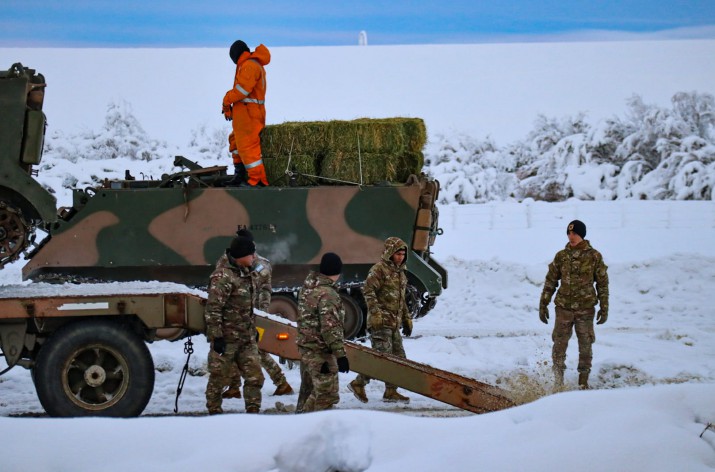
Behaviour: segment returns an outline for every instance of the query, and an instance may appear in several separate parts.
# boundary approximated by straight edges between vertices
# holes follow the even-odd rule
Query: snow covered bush
[[[232,162],[228,152],[228,132],[224,129],[209,129],[205,123],[192,131],[191,136],[188,146],[193,159],[198,156],[202,161],[211,162],[218,161],[225,165]]]
[[[76,162],[80,160],[104,160],[122,158],[147,161],[160,157],[166,157],[168,153],[167,144],[151,139],[134,116],[130,103],[124,101],[116,103],[109,103],[104,125],[100,130],[83,130],[75,134],[66,134],[61,131],[54,131],[47,143],[45,153],[50,156]]]
[[[476,203],[504,199],[512,195],[517,183],[514,173],[514,156],[504,155],[498,151],[491,141],[478,141],[468,136],[461,135],[458,140],[454,141],[439,135],[436,143],[430,143],[426,158],[425,166],[433,176],[439,180],[441,185],[440,202]]]
[[[574,198],[586,200],[647,199],[712,200],[715,180],[715,99],[709,94],[679,92],[673,96],[671,109],[647,104],[636,94],[627,101],[627,112],[624,118],[615,117],[590,125],[583,114],[559,119],[537,116],[533,129],[524,140],[499,148],[491,140],[480,141],[472,137],[458,136],[449,138],[441,136],[427,149],[426,170],[442,182],[441,201],[467,203],[495,200],[532,198],[536,200],[559,201]]]

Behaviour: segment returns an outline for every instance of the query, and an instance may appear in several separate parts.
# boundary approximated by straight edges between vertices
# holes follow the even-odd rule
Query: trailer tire
[[[345,311],[344,328],[344,339],[349,340],[355,338],[361,331],[363,329],[364,317],[363,311],[357,301],[353,297],[346,293],[339,293],[342,300]]]
[[[61,417],[93,416],[132,417],[140,415],[149,401],[154,389],[154,369],[152,357],[144,341],[125,326],[105,320],[87,320],[66,325],[50,337],[40,351],[34,369],[36,390],[41,404],[50,416]]]
[[[271,314],[275,314],[291,321],[295,322],[298,320],[299,312],[299,307],[297,302],[291,294],[283,293],[273,294],[267,312]]]

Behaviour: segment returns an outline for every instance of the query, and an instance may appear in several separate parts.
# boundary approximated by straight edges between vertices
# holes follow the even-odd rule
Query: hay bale
[[[402,155],[402,162],[401,166],[410,173],[418,175],[421,173],[424,166],[424,154],[420,151],[405,151]]]
[[[325,127],[323,122],[288,122],[280,125],[272,125],[266,126],[261,135],[261,142],[263,154],[272,156],[279,155],[310,155],[323,154],[326,146]]]
[[[289,159],[287,155],[285,156],[267,157],[263,157],[264,165],[269,184],[273,186],[288,186],[288,177],[286,174],[286,169],[289,165]],[[310,175],[317,175],[317,170],[315,166],[316,161],[315,156],[309,155],[293,155],[290,159],[290,165],[289,169],[293,172]]]
[[[416,118],[397,118],[375,119],[362,118],[350,121],[288,122],[278,125],[270,125],[265,128],[261,137],[263,156],[267,171],[269,182],[287,180],[284,176],[289,155],[293,156],[291,166],[300,173],[353,182],[360,182],[360,156],[362,160],[363,184],[386,181],[404,182],[410,174],[421,172],[424,161],[422,150],[426,141],[426,130],[423,120]]]
[[[358,151],[366,153],[390,153],[399,154],[405,147],[405,138],[401,122],[391,119],[377,120],[363,118],[351,121],[332,121],[327,123],[327,145],[328,151]]]
[[[324,158],[320,172],[321,177],[356,183],[361,183],[361,168],[362,170],[362,184],[370,184],[387,181],[392,182],[405,182],[409,176],[414,170],[405,166],[405,159],[404,155],[369,153],[345,152],[328,153]]]
[[[400,118],[406,140],[406,145],[407,151],[412,152],[421,153],[427,141],[427,132],[425,124],[423,120],[418,118]]]

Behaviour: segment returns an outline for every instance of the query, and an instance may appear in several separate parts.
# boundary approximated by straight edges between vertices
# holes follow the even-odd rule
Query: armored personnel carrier
[[[431,257],[430,248],[439,232],[436,201],[440,183],[423,175],[410,175],[404,183],[364,184],[344,182],[327,184],[286,171],[292,184],[258,189],[225,187],[230,178],[224,166],[206,168],[178,155],[174,163],[181,170],[156,180],[135,180],[129,168],[123,180],[106,180],[97,188],[74,189],[72,205],[57,210],[54,197],[33,178],[32,166],[40,163],[45,124],[41,94],[44,90],[44,76],[17,63],[0,75],[0,102],[2,106],[0,152],[4,171],[0,176],[0,267],[26,253],[29,262],[22,269],[24,279],[51,281],[101,282],[134,280],[175,282],[190,286],[205,287],[211,272],[238,228],[247,228],[253,233],[259,254],[271,260],[273,267],[273,298],[269,311],[296,320],[297,312],[296,294],[309,270],[316,267],[324,251],[338,252],[345,265],[339,285],[346,309],[345,335],[352,339],[364,329],[366,308],[361,291],[368,270],[381,256],[385,238],[398,236],[411,247],[407,258],[408,298],[413,317],[428,314],[447,282],[447,272]],[[42,242],[34,242],[34,232],[38,227],[48,234]]]

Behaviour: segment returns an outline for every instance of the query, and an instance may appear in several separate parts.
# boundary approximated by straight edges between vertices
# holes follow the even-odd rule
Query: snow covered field
[[[158,374],[154,395],[143,417],[135,420],[9,418],[42,413],[29,373],[17,367],[0,379],[0,424],[16,432],[4,441],[7,470],[26,470],[29,463],[38,470],[121,470],[131,466],[146,470],[189,470],[213,460],[221,470],[263,471],[285,465],[282,470],[325,470],[311,466],[342,464],[345,470],[424,470],[469,469],[473,463],[490,470],[550,470],[557,466],[563,470],[711,470],[715,465],[715,430],[702,433],[707,423],[715,421],[715,263],[713,203],[707,202],[640,202],[639,214],[628,214],[622,228],[596,218],[605,209],[618,216],[622,203],[572,202],[538,205],[544,213],[522,204],[467,205],[443,208],[442,219],[445,232],[435,254],[449,272],[449,286],[430,315],[416,321],[414,336],[404,342],[410,358],[507,388],[524,406],[479,417],[413,394],[410,405],[397,407],[381,403],[382,386],[374,381],[368,387],[369,404],[359,403],[345,387],[355,374],[340,374],[341,400],[338,411],[297,417],[276,412],[276,401],[294,406],[297,396],[270,397],[274,387],[268,380],[263,388],[265,414],[258,419],[244,416],[242,400],[226,400],[224,417],[175,417],[173,412],[176,387],[185,358],[182,342],[158,342],[150,346]],[[565,222],[577,216],[590,223],[588,238],[605,255],[611,281],[611,315],[607,324],[597,327],[592,384],[596,391],[571,391],[550,396],[550,328],[538,322],[537,306],[546,266],[553,254],[566,243]],[[193,339],[195,352],[179,406],[180,413],[203,413],[207,344],[201,335]],[[576,340],[569,345],[567,383],[575,389]],[[97,468],[96,459],[112,454],[120,441],[132,452]],[[0,272],[3,283],[19,283],[18,265]],[[298,370],[283,368],[295,389],[299,384]],[[662,218],[663,211],[690,217],[667,223]],[[512,219],[489,228],[485,221],[497,215]],[[38,437],[53,446],[37,451]],[[553,453],[566,440],[575,447]],[[528,213],[543,215],[525,225]]]
[[[264,387],[264,415],[244,416],[242,400],[226,401],[227,414],[218,417],[174,416],[174,395],[185,358],[182,341],[151,344],[157,376],[154,394],[143,417],[131,420],[34,418],[42,413],[29,373],[17,367],[0,378],[0,427],[7,433],[0,445],[1,470],[194,470],[200,467],[235,471],[410,470],[642,470],[715,470],[715,430],[704,428],[715,421],[715,208],[714,202],[570,201],[561,203],[515,202],[442,206],[440,224],[445,231],[435,246],[435,256],[449,271],[449,286],[430,315],[415,322],[414,336],[404,342],[409,358],[510,389],[524,405],[488,415],[473,415],[413,394],[409,406],[388,406],[379,401],[383,388],[376,381],[368,385],[369,404],[359,403],[345,387],[355,374],[340,374],[341,402],[336,411],[298,416],[277,413],[274,403],[294,404],[298,395],[274,398],[269,380]],[[648,100],[666,102],[677,90],[713,91],[714,62],[702,59],[714,50],[715,42],[672,42],[381,48],[379,68],[365,66],[373,48],[285,48],[275,51],[270,94],[269,121],[403,115],[424,117],[430,131],[486,133],[508,139],[521,136],[537,112],[560,115],[586,109],[598,117],[618,112],[628,94],[640,93]],[[22,62],[43,72],[49,81],[46,110],[51,130],[70,126],[96,128],[103,120],[109,96],[129,100],[149,136],[183,146],[198,121],[221,121],[218,105],[231,70],[224,50],[0,50],[0,63]],[[588,238],[608,263],[612,294],[609,323],[597,327],[591,392],[571,391],[550,395],[550,326],[539,323],[537,307],[547,263],[566,244],[565,225],[576,217],[588,224]],[[106,161],[53,162],[38,178],[58,191],[59,205],[68,205],[69,193],[61,186],[68,177],[122,172],[127,166],[153,174],[169,170],[170,163],[116,160]],[[203,413],[207,345],[201,336],[195,338],[191,369],[179,405],[181,413]],[[434,94],[424,97],[434,78],[423,69],[432,48],[440,48],[438,59],[449,75]],[[0,271],[0,283],[19,284],[22,262]],[[573,339],[568,352],[567,386],[574,388],[577,350]],[[285,369],[289,381],[297,391],[298,371]],[[301,92],[296,87],[307,84],[321,85]]]

